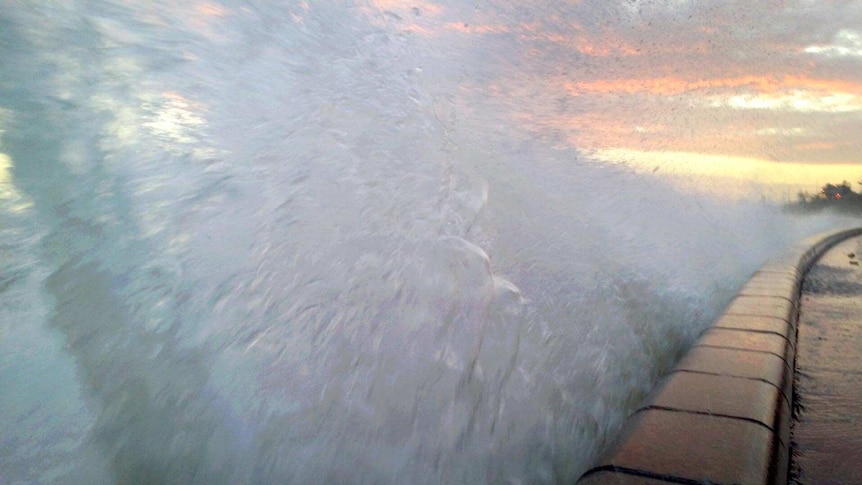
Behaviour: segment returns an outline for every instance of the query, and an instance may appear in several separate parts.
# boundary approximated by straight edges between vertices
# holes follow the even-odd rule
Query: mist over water
[[[700,198],[655,174],[638,174],[621,165],[598,163],[539,123],[547,110],[580,110],[579,106],[550,106],[540,92],[512,97],[493,89],[500,79],[531,85],[535,73],[559,69],[549,58],[519,52],[516,40],[503,38],[480,45],[442,43],[402,28],[403,16],[367,4],[331,3],[20,2],[7,0],[0,9],[0,414],[0,483],[570,483],[585,470],[636,404],[757,266],[806,234],[848,223],[835,217],[792,218],[771,204],[711,196],[705,180]],[[512,8],[511,21],[528,21],[525,13]]]

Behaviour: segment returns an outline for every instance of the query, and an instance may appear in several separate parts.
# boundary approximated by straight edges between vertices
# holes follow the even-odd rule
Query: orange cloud
[[[197,13],[205,17],[224,17],[228,15],[228,11],[224,8],[220,6],[210,3],[204,2],[196,5],[195,9]]]
[[[428,37],[437,36],[443,31],[437,23],[444,10],[442,6],[428,1],[418,0],[414,2],[406,2],[402,0],[371,0],[370,3],[360,8],[369,18],[373,25],[392,28],[388,20],[397,19],[399,24],[397,28],[403,32]],[[392,17],[387,20],[387,16]]]
[[[725,90],[745,88],[761,93],[776,93],[791,90],[813,90],[834,93],[862,93],[862,84],[848,81],[809,78],[800,76],[740,76],[736,77],[692,80],[676,77],[642,78],[600,80],[585,82],[565,82],[565,89],[573,95],[593,93],[599,94],[612,93],[637,94],[641,93],[661,95],[677,95],[696,91],[711,90]]]
[[[631,56],[636,56],[641,54],[638,50],[625,44],[616,42],[612,43],[608,42],[594,42],[589,38],[583,35],[579,35],[576,37],[569,39],[569,43],[579,52],[586,55],[597,57],[606,57],[614,55]]]
[[[384,10],[388,10],[407,9],[411,6],[409,3],[402,0],[372,0],[370,3],[379,9]]]
[[[407,13],[413,13],[417,12],[424,16],[438,16],[443,13],[443,7],[437,4],[425,1],[406,2],[402,0],[372,0],[370,3],[377,9],[381,11],[389,11]]]
[[[636,56],[641,55],[641,51],[613,32],[608,30],[593,36],[587,33],[583,26],[576,23],[569,24],[569,28],[573,29],[574,33],[548,32],[545,25],[538,23],[530,23],[519,25],[518,30],[522,32],[521,38],[530,41],[550,42],[561,45],[570,46],[582,54],[594,57],[623,56]]]
[[[463,33],[480,34],[493,34],[508,33],[512,31],[507,25],[472,24],[455,22],[445,24],[444,28],[447,30]]]

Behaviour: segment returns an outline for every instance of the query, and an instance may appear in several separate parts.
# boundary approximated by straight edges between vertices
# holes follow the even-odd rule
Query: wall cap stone
[[[721,316],[703,333],[688,352],[627,421],[611,448],[577,482],[587,485],[619,484],[706,483],[786,484],[789,464],[788,448],[798,305],[802,281],[811,265],[827,250],[838,242],[862,234],[862,227],[825,233],[805,239],[758,269]]]

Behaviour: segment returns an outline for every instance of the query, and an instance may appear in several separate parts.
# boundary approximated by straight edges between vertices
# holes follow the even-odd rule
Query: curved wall
[[[786,484],[789,459],[789,441],[798,300],[802,281],[809,267],[831,246],[844,239],[862,234],[862,228],[823,234],[805,239],[781,257],[769,261],[756,272],[714,324],[705,330],[686,355],[655,389],[647,400],[628,419],[614,445],[577,483],[584,485],[613,484],[709,483],[714,484]]]

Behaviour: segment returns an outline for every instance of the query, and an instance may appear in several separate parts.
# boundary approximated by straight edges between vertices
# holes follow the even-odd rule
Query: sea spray
[[[803,235],[844,222],[823,217],[791,218],[769,204],[693,195],[660,177],[634,173],[620,165],[593,163],[586,152],[545,131],[534,117],[540,108],[493,97],[485,86],[506,70],[518,78],[542,59],[483,56],[462,45],[441,46],[403,29],[404,19],[364,4],[135,5],[118,2],[59,2],[43,5],[20,3],[0,11],[2,51],[2,151],[10,161],[0,184],[0,298],[2,406],[0,481],[78,483],[552,483],[576,480],[649,389],[757,266]]]

